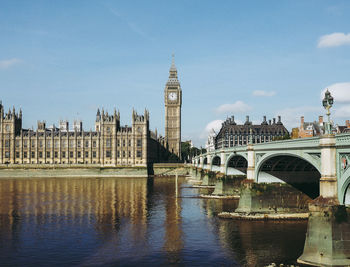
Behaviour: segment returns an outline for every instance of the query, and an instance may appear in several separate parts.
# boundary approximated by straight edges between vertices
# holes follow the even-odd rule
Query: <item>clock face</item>
[[[169,100],[173,101],[177,100],[177,93],[175,92],[170,92],[168,96]]]

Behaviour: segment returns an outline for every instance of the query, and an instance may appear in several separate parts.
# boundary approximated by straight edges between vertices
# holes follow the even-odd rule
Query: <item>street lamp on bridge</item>
[[[326,134],[330,134],[332,133],[331,131],[330,114],[330,109],[332,106],[334,102],[334,100],[327,88],[325,95],[325,96],[322,102],[322,103],[324,107],[327,111],[328,121],[328,123],[326,123],[325,132]]]

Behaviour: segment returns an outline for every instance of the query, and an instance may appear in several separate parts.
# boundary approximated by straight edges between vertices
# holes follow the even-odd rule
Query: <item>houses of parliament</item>
[[[21,109],[18,113],[14,108],[5,112],[4,106],[0,102],[0,164],[79,164],[109,166],[146,166],[150,163],[165,161],[172,154],[181,157],[181,115],[182,93],[177,74],[177,70],[173,58],[164,92],[165,100],[165,137],[159,136],[149,128],[150,115],[146,109],[142,115],[133,110],[131,126],[120,126],[120,114],[115,108],[111,115],[107,111],[98,109],[96,115],[94,131],[84,131],[81,121],[75,121],[72,129],[70,129],[68,121],[60,121],[59,126],[47,128],[45,121],[39,121],[36,130],[22,128],[23,115]]]

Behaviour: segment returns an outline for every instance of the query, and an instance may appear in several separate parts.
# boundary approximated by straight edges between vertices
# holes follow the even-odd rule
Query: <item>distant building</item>
[[[222,127],[215,139],[215,149],[244,145],[248,144],[250,136],[251,134],[252,142],[255,143],[261,143],[268,142],[272,141],[275,137],[282,137],[289,134],[288,130],[286,129],[281,121],[281,117],[279,115],[277,122],[274,117],[272,123],[270,119],[268,123],[264,115],[262,123],[254,126],[250,120],[248,115],[246,118],[246,122],[242,125],[237,125],[234,119],[234,115],[222,123]]]
[[[214,129],[212,129],[209,133],[208,138],[206,142],[205,147],[208,152],[211,151],[215,150],[215,143],[216,135],[217,135]]]
[[[292,128],[291,139],[295,139],[299,138],[299,128]]]
[[[64,132],[68,132],[69,130],[69,122],[67,120],[63,121],[61,120],[59,123],[59,127],[60,131]]]
[[[301,119],[299,128],[294,128],[293,131],[294,133],[294,129],[298,129],[297,130],[298,135],[297,138],[304,138],[308,137],[319,136],[325,134],[325,123],[323,117],[324,116],[319,116],[319,119],[317,123],[317,121],[311,122],[305,122],[304,120],[304,116],[302,116]],[[346,120],[344,126],[334,125],[334,124],[331,120],[332,132],[334,134],[347,133],[350,133],[350,120]],[[292,138],[294,138],[294,134],[292,133]]]
[[[74,120],[73,126],[73,130],[79,132],[83,130],[82,121],[80,120]]]
[[[131,125],[120,126],[120,113],[115,110],[111,115],[103,109],[97,109],[94,131],[84,131],[82,121],[78,120],[74,121],[72,130],[70,130],[68,121],[60,121],[58,129],[55,125],[47,127],[45,121],[38,121],[37,130],[22,128],[22,111],[16,112],[15,108],[6,112],[0,100],[0,164],[93,164],[115,166],[147,166],[152,163],[165,160],[172,153],[181,158],[181,115],[182,93],[175,65],[173,60],[164,92],[166,121],[165,130],[165,137],[157,138],[157,133],[153,133],[149,127],[149,113],[146,109],[143,115],[139,115],[133,110],[132,115]]]
[[[323,116],[319,116],[319,118],[318,122],[314,121],[315,122],[305,122],[304,117],[303,115],[301,118],[299,129],[298,132],[298,138],[302,138],[309,137],[318,136],[324,134],[325,129],[324,125]]]
[[[339,133],[350,133],[350,120],[346,120],[345,122],[345,126],[342,126],[336,125],[336,132]]]
[[[193,148],[193,144],[192,140],[188,140],[183,142],[183,143],[189,144],[190,148]]]
[[[82,127],[82,122],[78,121],[74,122],[73,132],[68,130],[68,122],[60,122],[60,129],[54,126],[46,127],[45,121],[38,121],[38,125],[37,130],[26,129],[22,128],[22,112],[16,113],[15,109],[6,113],[0,103],[0,164],[90,164],[113,165],[146,166],[146,164],[158,155],[151,155],[150,147],[152,142],[150,135],[149,124],[149,114],[146,109],[144,115],[138,115],[134,110],[132,114],[132,126],[120,127],[120,117],[119,112],[114,111],[114,114],[110,115],[102,109],[102,114],[98,109],[95,123],[96,131],[84,131]]]
[[[169,77],[165,87],[164,93],[165,109],[165,138],[167,145],[168,150],[176,155],[181,159],[181,118],[182,96],[182,91],[178,77],[178,73],[175,64],[173,55],[171,67],[169,71]]]

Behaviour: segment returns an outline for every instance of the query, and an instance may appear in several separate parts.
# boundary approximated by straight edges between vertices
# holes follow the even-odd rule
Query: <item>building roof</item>
[[[319,124],[319,123],[315,121],[313,122],[304,122],[303,125],[303,129],[306,130],[307,130],[308,125],[309,126],[311,126],[317,135],[322,133],[324,130],[324,126]]]
[[[233,116],[227,119],[222,125],[221,129],[216,137],[216,139],[222,138],[225,133],[237,135],[249,135],[251,130],[253,135],[275,135],[277,134],[282,135],[289,134],[288,130],[284,126],[279,117],[277,123],[274,118],[273,123],[266,121],[266,116],[264,116],[264,120],[261,124],[253,125],[249,120],[248,115],[246,121],[243,125],[237,125],[234,120]]]

